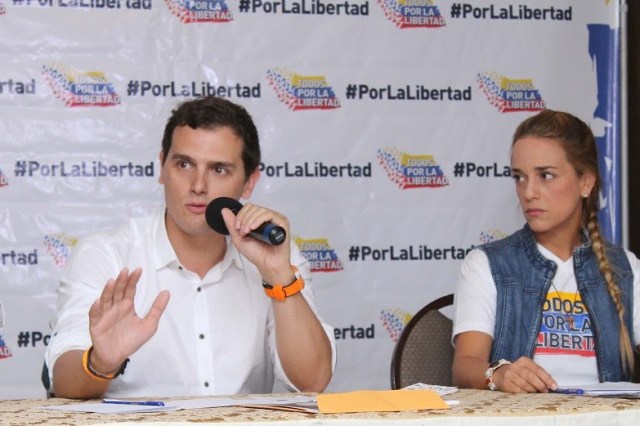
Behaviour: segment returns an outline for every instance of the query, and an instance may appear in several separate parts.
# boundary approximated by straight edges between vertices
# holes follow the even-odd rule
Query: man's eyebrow
[[[221,167],[229,169],[235,169],[236,166],[231,162],[219,161],[211,161],[207,162],[207,167]]]
[[[223,167],[229,169],[234,169],[236,166],[232,162],[218,161],[209,161],[206,163],[207,167]],[[174,153],[171,157],[172,160],[181,161],[185,161],[194,164],[197,162],[190,156],[185,154],[178,153]]]
[[[193,162],[193,160],[190,156],[183,154],[178,153],[174,153],[171,157],[172,160],[180,160],[189,162]]]

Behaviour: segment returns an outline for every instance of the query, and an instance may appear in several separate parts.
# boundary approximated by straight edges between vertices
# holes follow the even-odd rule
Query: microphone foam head
[[[236,215],[243,205],[238,201],[232,198],[226,197],[220,197],[211,201],[208,205],[205,213],[205,217],[208,224],[214,231],[224,235],[229,235],[229,232],[223,219],[221,212],[222,208],[229,208]]]

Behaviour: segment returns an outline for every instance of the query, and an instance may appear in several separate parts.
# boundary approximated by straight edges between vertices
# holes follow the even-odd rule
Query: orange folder
[[[445,401],[434,391],[421,389],[415,390],[402,390],[376,391],[365,390],[344,393],[322,394],[317,395],[317,400],[319,411],[324,414],[360,412],[407,411],[430,409],[448,409],[449,407]]]

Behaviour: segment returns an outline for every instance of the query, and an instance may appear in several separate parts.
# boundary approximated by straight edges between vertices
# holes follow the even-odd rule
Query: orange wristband
[[[99,381],[109,381],[115,378],[124,373],[126,366],[129,361],[129,357],[124,361],[118,369],[118,370],[113,373],[107,374],[100,373],[94,370],[91,366],[89,359],[91,353],[94,347],[90,346],[83,354],[82,361],[83,368],[86,373],[91,377]]]
[[[263,284],[264,290],[266,295],[272,298],[277,300],[282,301],[287,297],[294,295],[298,293],[303,289],[305,284],[303,279],[298,269],[295,265],[291,265],[295,276],[295,280],[290,284],[286,286],[280,285],[282,284],[271,285],[267,283],[263,280]]]

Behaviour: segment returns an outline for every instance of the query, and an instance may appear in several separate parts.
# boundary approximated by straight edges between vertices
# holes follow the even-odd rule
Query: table
[[[444,398],[448,400],[454,399],[461,402],[448,410],[425,410],[409,412],[379,413],[357,413],[336,415],[308,414],[243,407],[227,407],[187,410],[169,412],[107,415],[91,413],[75,413],[41,409],[43,406],[67,404],[78,402],[64,399],[34,400],[0,400],[0,424],[5,425],[39,424],[44,425],[116,425],[121,426],[129,424],[183,425],[228,423],[237,426],[261,423],[270,426],[313,425],[341,426],[345,425],[374,426],[392,425],[397,426],[412,425],[524,425],[564,425],[597,426],[613,424],[620,425],[638,425],[640,420],[640,400],[552,394],[510,394],[480,390],[465,389]]]

